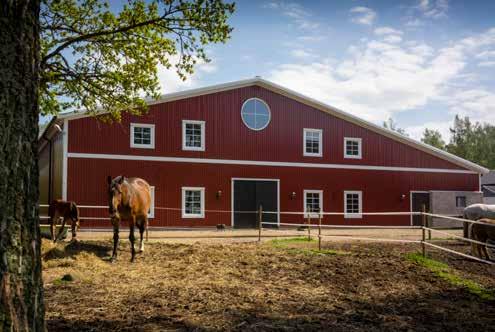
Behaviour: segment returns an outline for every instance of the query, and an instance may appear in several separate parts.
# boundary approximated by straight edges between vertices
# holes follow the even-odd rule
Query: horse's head
[[[107,177],[108,187],[109,209],[110,217],[113,218],[118,217],[118,209],[122,202],[122,187],[124,180],[124,176],[119,176],[113,179],[109,176]]]

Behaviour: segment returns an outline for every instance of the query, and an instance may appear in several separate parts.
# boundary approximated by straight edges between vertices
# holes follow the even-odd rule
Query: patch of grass
[[[488,289],[477,283],[471,280],[461,277],[456,274],[454,269],[450,268],[447,264],[428,258],[424,257],[419,253],[410,253],[406,255],[407,259],[420,265],[427,268],[439,277],[445,280],[453,285],[462,287],[466,288],[469,292],[478,296],[482,299],[491,301],[495,300],[495,289]]]
[[[316,239],[312,237],[310,240],[307,236],[300,236],[302,237],[286,238],[276,239],[272,240],[272,243],[275,244],[287,244],[305,242],[316,242]]]
[[[302,236],[302,237],[275,239],[271,241],[272,245],[276,248],[283,249],[290,253],[297,254],[302,254],[316,256],[333,255],[337,255],[350,254],[347,252],[330,249],[324,249],[320,250],[311,248],[297,247],[291,247],[288,245],[295,244],[314,243],[318,241],[313,237],[310,239],[306,236]]]

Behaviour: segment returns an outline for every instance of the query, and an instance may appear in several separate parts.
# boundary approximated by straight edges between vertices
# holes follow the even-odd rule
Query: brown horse
[[[135,240],[134,233],[134,227],[137,226],[140,232],[140,252],[144,251],[143,235],[148,223],[148,213],[151,203],[150,185],[144,180],[140,178],[126,178],[123,176],[119,176],[113,179],[108,175],[109,212],[112,224],[114,229],[112,263],[117,257],[117,249],[119,237],[119,232],[120,220],[124,219],[129,221],[130,232],[129,237],[131,244],[131,263],[135,258],[135,251],[134,244]]]
[[[72,241],[76,241],[76,231],[79,226],[79,209],[74,201],[66,201],[58,199],[51,202],[48,213],[50,218],[50,227],[51,239],[55,242],[60,239],[61,235],[65,228],[65,224],[68,219],[71,219]],[[57,236],[55,238],[55,228],[58,222],[61,217],[64,218],[62,224]]]
[[[475,223],[471,223],[469,226],[469,234],[471,239],[481,242],[485,243],[489,240],[495,240],[495,220],[489,219],[481,219],[477,221],[481,224]],[[486,249],[486,245],[471,243],[472,253],[475,256],[482,258],[485,256],[487,260],[490,260],[490,256],[488,254]]]

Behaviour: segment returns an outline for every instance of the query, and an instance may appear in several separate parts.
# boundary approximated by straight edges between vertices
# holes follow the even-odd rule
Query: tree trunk
[[[41,274],[40,241],[38,210],[38,173],[37,150],[38,120],[38,74],[39,52],[39,0],[1,0],[0,5],[0,257],[0,331],[41,331],[45,330],[44,317],[43,292]]]

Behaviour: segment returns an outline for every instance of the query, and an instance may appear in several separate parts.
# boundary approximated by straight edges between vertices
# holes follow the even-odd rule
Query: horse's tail
[[[75,203],[76,202],[70,202],[70,216],[72,220],[77,221],[79,220],[79,209]]]

